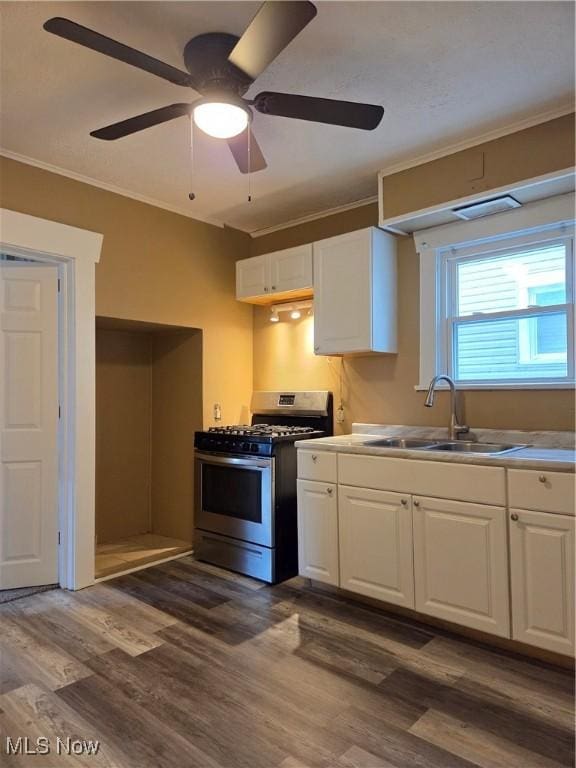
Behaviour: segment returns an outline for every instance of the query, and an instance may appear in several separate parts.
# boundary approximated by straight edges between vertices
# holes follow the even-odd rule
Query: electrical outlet
[[[340,424],[344,422],[345,418],[345,414],[344,409],[342,405],[341,405],[337,408],[336,413],[336,422]]]
[[[213,417],[215,421],[220,421],[222,418],[221,408],[220,404],[216,403],[215,403],[213,407]]]

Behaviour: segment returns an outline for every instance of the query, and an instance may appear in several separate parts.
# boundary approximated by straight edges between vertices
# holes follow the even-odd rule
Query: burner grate
[[[264,436],[269,437],[305,434],[315,432],[314,428],[310,427],[279,425],[258,424],[253,426],[247,425],[236,425],[217,427],[210,427],[208,431],[215,434],[236,435],[246,437],[252,437],[250,436],[260,437]]]

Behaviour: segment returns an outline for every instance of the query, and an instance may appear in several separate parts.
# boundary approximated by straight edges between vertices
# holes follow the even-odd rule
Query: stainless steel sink
[[[438,451],[444,451],[462,453],[484,454],[488,455],[497,454],[519,450],[528,446],[525,445],[484,443],[468,441],[439,443],[430,448],[431,450]]]
[[[378,447],[386,447],[404,449],[423,449],[432,447],[437,445],[438,441],[428,439],[408,438],[384,438],[380,439],[370,440],[363,443],[365,446]]]
[[[488,455],[500,454],[519,450],[527,447],[527,445],[517,444],[484,443],[471,441],[446,441],[417,438],[381,438],[365,441],[363,445],[371,447],[394,448],[411,450],[434,451],[439,451]]]

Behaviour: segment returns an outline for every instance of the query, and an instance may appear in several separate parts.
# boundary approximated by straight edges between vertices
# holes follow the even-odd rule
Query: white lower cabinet
[[[339,581],[337,485],[317,481],[297,480],[299,574],[303,576],[337,586]]]
[[[340,557],[340,586],[345,589],[390,603],[413,608],[414,602],[413,550],[411,497],[409,495],[340,485],[338,490],[339,547]]]
[[[515,509],[511,509],[509,515],[512,602],[513,610],[513,638],[525,643],[565,654],[574,652],[574,578],[575,546],[574,539],[575,517]]]
[[[505,508],[471,503],[424,497],[413,497],[415,589],[415,606],[418,611],[439,618],[504,637],[510,637],[508,585],[508,561]]]
[[[562,654],[575,654],[575,517],[573,513],[573,475],[529,470],[507,470],[497,467],[472,467],[392,458],[300,450],[298,458],[298,525],[300,574],[383,602],[406,607],[443,620]],[[511,506],[531,506],[536,509],[505,508],[507,495]],[[440,490],[457,498],[441,499]]]

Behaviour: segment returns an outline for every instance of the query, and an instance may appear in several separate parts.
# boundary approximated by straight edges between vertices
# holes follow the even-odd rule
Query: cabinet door
[[[298,480],[297,496],[298,500],[298,534],[299,572],[302,576],[333,585],[339,585],[337,500],[336,485],[312,481]]]
[[[304,245],[268,254],[270,265],[270,292],[280,293],[312,288],[312,244]]]
[[[367,229],[314,243],[314,351],[318,354],[341,354],[371,350],[372,338],[371,253],[371,230]]]
[[[565,654],[574,653],[574,562],[575,558],[574,543],[575,519],[567,516],[513,509],[509,512],[513,632],[514,639],[531,645]]]
[[[236,298],[239,299],[265,295],[269,293],[269,264],[267,256],[263,255],[241,260],[236,263]]]
[[[414,608],[412,512],[410,495],[350,487],[339,485],[338,510],[340,565],[340,586],[351,591],[399,605]]]
[[[421,497],[413,497],[415,588],[416,610],[449,621],[504,637],[510,637],[509,612],[506,510],[500,507]]]

